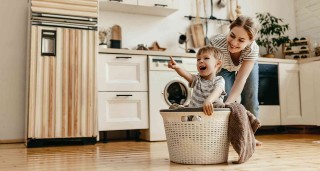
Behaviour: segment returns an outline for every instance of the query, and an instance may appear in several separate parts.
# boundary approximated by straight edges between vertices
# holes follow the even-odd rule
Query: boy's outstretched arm
[[[192,83],[193,78],[192,74],[187,71],[176,63],[174,59],[170,56],[170,60],[168,64],[168,68],[171,68],[175,70],[180,76],[184,78],[190,83]]]

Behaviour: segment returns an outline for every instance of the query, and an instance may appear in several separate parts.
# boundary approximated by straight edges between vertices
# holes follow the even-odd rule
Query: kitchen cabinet
[[[264,126],[276,126],[281,125],[281,115],[280,106],[278,105],[260,105],[259,108],[259,119],[261,122],[263,127]]]
[[[320,91],[318,87],[320,86],[320,78],[318,75],[320,72],[320,61],[313,62],[308,62],[297,64],[289,64],[279,63],[279,85],[280,95],[281,117],[281,125],[320,125]]]
[[[301,113],[300,92],[300,84],[299,65],[297,64],[279,63],[279,88],[281,116],[281,125],[295,125],[304,124],[303,120],[304,116]]]
[[[174,2],[178,2],[174,0],[138,0],[138,5],[143,6],[157,7],[162,8],[170,8],[174,9],[177,8],[177,4]]]
[[[32,25],[30,35],[30,52],[28,61],[27,94],[28,92],[27,111],[27,147],[42,146],[42,142],[54,139],[79,139],[96,141],[97,134],[96,95],[96,84],[95,80],[96,60],[96,31],[90,30],[56,27],[49,27]]]
[[[113,0],[99,0],[100,4],[99,5],[99,9],[103,11],[110,11],[128,13],[147,15],[160,16],[167,16],[177,11],[179,6],[179,0],[131,0],[123,1],[117,0],[119,1]]]
[[[316,109],[316,123],[319,127],[320,125],[320,87],[319,89],[320,85],[320,78],[318,74],[320,73],[320,61],[315,61],[314,64],[314,73],[313,71],[314,78],[313,76],[314,80],[314,85],[315,103],[314,102]]]
[[[143,129],[147,129],[148,127],[148,94],[147,92],[99,92],[98,95],[99,121],[98,126],[99,124],[99,131],[120,130]]]
[[[102,54],[100,53],[98,57],[98,61],[97,65],[98,69],[97,77],[98,81],[98,127],[99,131],[119,130],[142,129],[148,129],[148,97],[147,74],[147,56],[145,55],[110,54]]]
[[[320,105],[317,105],[317,96],[316,92],[317,90],[316,85],[316,81],[319,76],[318,77],[319,71],[317,74],[316,69],[316,62],[311,62],[309,63],[302,63],[299,65],[300,73],[300,83],[301,89],[300,87],[301,95],[300,99],[301,103],[301,113],[302,119],[300,123],[306,125],[316,125],[316,121],[317,111],[316,107]]]
[[[138,5],[138,0],[106,0],[112,3],[118,3],[130,5]]]
[[[148,91],[147,80],[147,55],[138,55],[116,54],[99,54],[98,64],[98,91]]]

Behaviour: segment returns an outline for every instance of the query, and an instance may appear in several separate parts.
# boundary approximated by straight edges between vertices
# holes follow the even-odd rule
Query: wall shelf
[[[111,2],[108,0],[99,0],[99,9],[102,11],[106,11],[119,12],[137,14],[147,15],[158,16],[168,16],[178,10],[177,8],[173,8],[161,6],[152,6],[129,4],[118,2]]]
[[[289,43],[283,45],[283,54],[286,59],[294,59],[307,58],[311,57],[311,49],[309,40],[305,38],[300,38],[302,39],[295,38]]]

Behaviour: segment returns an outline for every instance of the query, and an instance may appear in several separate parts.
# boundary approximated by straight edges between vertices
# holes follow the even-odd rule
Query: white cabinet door
[[[132,5],[137,5],[138,4],[138,0],[101,0],[99,1],[104,1],[112,3],[129,4]]]
[[[98,73],[97,77],[98,81],[98,91],[148,91],[147,80],[147,56],[143,55],[137,55],[115,54],[99,54],[98,59]]]
[[[175,0],[138,0],[138,5],[143,6],[159,7],[160,8],[177,8],[175,2]]]
[[[112,11],[128,13],[140,14],[144,15],[163,16],[167,16],[177,11],[179,6],[179,0],[134,0],[136,1],[130,0],[123,0],[125,1],[117,0],[99,0],[100,4],[99,5],[99,9],[105,11]]]
[[[300,95],[300,86],[299,69],[299,65],[297,64],[288,64],[280,63],[279,66],[279,93],[280,97],[281,119],[281,125],[292,125],[303,124],[303,118],[301,114]]]
[[[302,124],[309,125],[316,125],[316,107],[319,106],[316,102],[316,92],[318,88],[315,87],[317,77],[318,79],[319,77],[319,73],[315,72],[316,67],[314,62],[309,62],[311,63],[301,63],[299,67],[300,71],[300,83],[301,89],[300,87],[301,95],[300,99],[301,101],[301,108]]]
[[[119,130],[142,129],[148,129],[148,93],[146,92],[98,92],[98,107],[99,119],[98,123],[99,131]]]
[[[314,95],[315,93],[315,99],[316,111],[317,125],[320,126],[320,76],[319,78],[320,70],[320,61],[316,61],[313,66],[314,68],[314,73],[313,71],[314,78],[313,76],[314,82],[314,86],[315,90]]]

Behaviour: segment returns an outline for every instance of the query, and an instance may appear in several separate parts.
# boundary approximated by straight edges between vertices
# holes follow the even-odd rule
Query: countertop
[[[102,53],[121,54],[127,54],[142,55],[146,55],[165,56],[170,56],[189,57],[194,57],[197,55],[194,53],[181,53],[177,52],[161,51],[157,51],[137,50],[119,49],[109,48],[99,48],[99,53],[104,54]],[[259,62],[272,63],[306,63],[315,61],[320,60],[320,56],[316,57],[312,57],[303,59],[289,59],[271,58],[259,57],[258,60]]]

